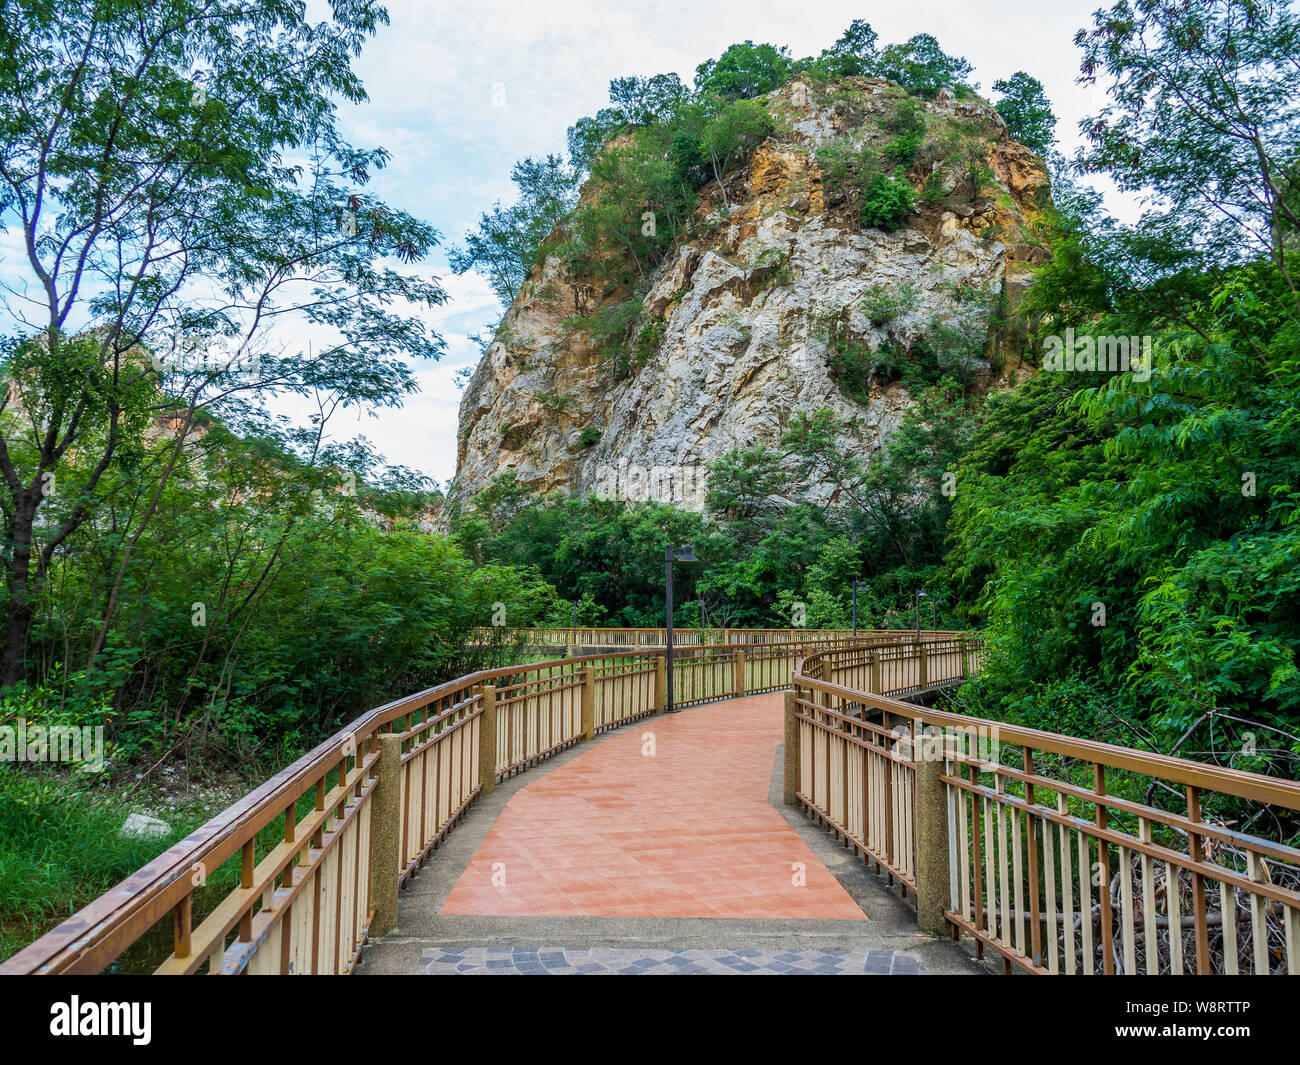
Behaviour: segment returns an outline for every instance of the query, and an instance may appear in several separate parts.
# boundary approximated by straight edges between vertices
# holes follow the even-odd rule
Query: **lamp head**
[[[693,552],[693,545],[688,545],[684,546],[676,556],[676,561],[690,563],[699,562]]]

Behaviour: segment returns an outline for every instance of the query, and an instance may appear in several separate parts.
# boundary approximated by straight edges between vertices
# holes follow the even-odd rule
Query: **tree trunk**
[[[30,492],[24,492],[16,499],[12,529],[12,553],[6,568],[6,581],[8,596],[5,645],[0,663],[0,686],[9,687],[17,684],[25,678],[26,647],[33,616],[30,569],[33,532],[36,506]]]

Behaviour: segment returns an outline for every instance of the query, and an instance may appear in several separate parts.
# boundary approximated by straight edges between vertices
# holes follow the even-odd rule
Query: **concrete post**
[[[666,658],[664,654],[658,654],[655,659],[654,694],[654,704],[653,713],[658,714],[664,713],[666,705]]]
[[[369,930],[370,937],[385,935],[396,926],[401,858],[399,853],[401,772],[401,735],[388,733],[377,736],[379,756],[376,764],[377,782],[371,800],[369,905],[374,914]]]
[[[479,771],[480,797],[492,794],[495,786],[495,769],[497,749],[496,733],[497,715],[495,705],[495,685],[485,684],[482,687],[482,712],[480,716]]]
[[[589,741],[595,738],[595,670],[589,666],[582,671],[581,720],[582,740]]]
[[[734,692],[737,697],[744,696],[747,690],[746,681],[746,656],[744,650],[736,650],[734,654]]]
[[[570,659],[578,657],[578,648],[576,644],[571,643],[566,645],[565,654],[565,659]]]
[[[797,805],[797,798],[799,766],[799,741],[796,694],[792,689],[785,693],[783,769],[783,802],[787,805]]]
[[[943,734],[923,735],[921,721],[913,721],[913,753],[915,768],[915,797],[917,909],[918,923],[923,930],[938,934],[948,929],[945,914],[951,903],[948,806],[946,788],[942,778],[945,768]]]

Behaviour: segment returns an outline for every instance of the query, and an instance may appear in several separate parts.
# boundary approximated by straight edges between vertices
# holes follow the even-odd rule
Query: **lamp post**
[[[923,590],[918,589],[916,593],[915,610],[915,643],[920,644],[920,602],[922,598],[928,597],[927,593]]]
[[[852,583],[852,622],[853,636],[856,637],[858,629],[858,591],[865,584],[855,579]]]
[[[665,550],[666,568],[666,696],[665,712],[674,713],[673,646],[673,561],[692,563],[698,561],[694,555],[692,545],[686,545],[678,550],[669,545]]]

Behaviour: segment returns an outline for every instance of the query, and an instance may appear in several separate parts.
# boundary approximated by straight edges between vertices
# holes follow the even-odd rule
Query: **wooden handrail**
[[[819,652],[805,658],[797,671],[798,683],[811,689],[861,703],[930,725],[962,728],[983,727],[996,731],[1001,742],[1024,745],[1047,752],[1240,797],[1300,810],[1300,782],[1134,749],[1093,740],[1070,737],[1033,728],[943,711],[827,682],[804,671],[811,664],[819,664],[832,652]]]
[[[902,702],[886,692],[924,690],[929,660],[942,676],[967,675],[971,653],[979,658],[983,647],[972,640],[904,647],[863,646],[816,651],[798,663],[787,703],[785,798],[828,826],[916,896],[918,921],[926,929],[966,933],[1001,956],[1004,966],[1032,973],[1300,973],[1300,847],[1245,831],[1271,806],[1274,824],[1296,823],[1290,811],[1300,810],[1300,782]],[[1213,792],[1223,803],[1263,805],[1226,815],[1245,822],[1207,818],[1205,798]],[[1161,786],[1162,807],[1154,803],[1144,781]],[[1037,752],[1067,760],[1055,768]]]

